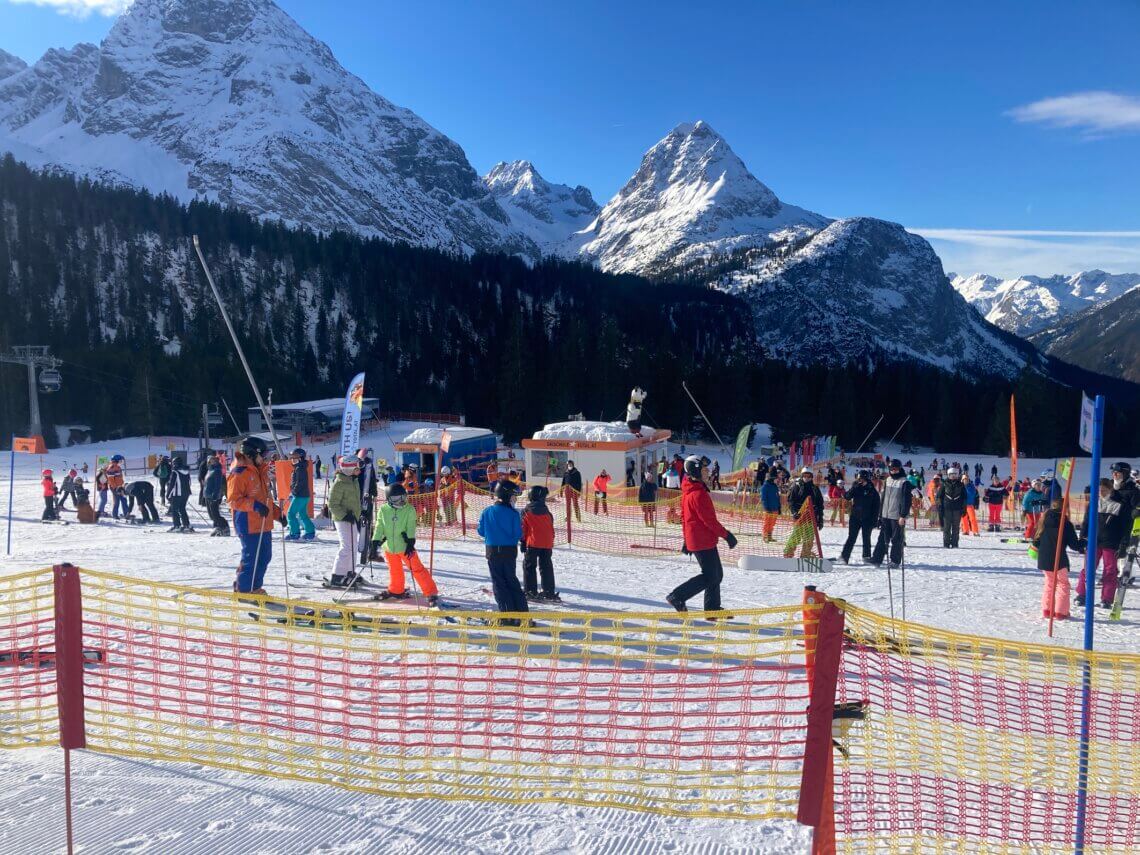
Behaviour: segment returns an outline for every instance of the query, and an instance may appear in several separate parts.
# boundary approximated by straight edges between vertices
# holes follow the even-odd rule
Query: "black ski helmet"
[[[291,456],[298,456],[303,462],[307,457],[307,453],[304,448],[297,447],[291,452]]]
[[[508,480],[500,480],[494,485],[493,494],[497,502],[506,505],[512,504],[518,492],[518,487],[512,482]]]
[[[1124,461],[1120,461],[1113,464],[1110,470],[1115,473],[1119,472],[1126,478],[1130,476],[1132,472],[1130,464]]]
[[[691,455],[684,460],[684,474],[691,478],[700,479],[702,464],[702,458],[696,455]]]
[[[535,485],[530,488],[528,492],[528,501],[534,503],[544,502],[550,492],[547,487],[540,485]]]
[[[902,470],[903,468],[901,460],[897,459],[891,459],[889,467],[891,469],[897,469]]]
[[[247,457],[251,458],[257,455],[266,456],[268,453],[268,446],[264,439],[256,436],[247,436],[240,441],[237,451]]]
[[[393,483],[385,487],[385,499],[387,504],[394,508],[400,508],[407,504],[407,490],[401,483]]]

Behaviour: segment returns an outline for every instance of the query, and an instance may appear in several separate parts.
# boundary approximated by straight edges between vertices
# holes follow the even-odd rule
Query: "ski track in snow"
[[[615,855],[662,853],[787,853],[808,851],[809,830],[787,822],[669,818],[613,809],[546,804],[519,806],[423,799],[398,799],[348,792],[334,787],[217,770],[190,764],[161,763],[78,752],[73,756],[77,851],[88,853],[209,853],[219,855],[269,855],[273,853],[611,853]],[[1076,648],[1082,644],[1081,620],[1058,623],[1051,641],[1039,616],[1041,578],[1020,544],[1001,544],[997,534],[963,538],[959,551],[942,550],[938,531],[908,531],[906,578],[908,619],[948,629]],[[17,462],[12,554],[0,566],[4,575],[67,561],[82,567],[225,590],[233,579],[238,540],[208,538],[204,520],[190,510],[198,535],[179,535],[127,525],[47,526],[40,524],[39,458],[21,457]],[[663,595],[697,568],[682,556],[647,560],[564,547],[555,550],[555,569],[564,600],[584,610],[664,608]],[[58,750],[37,748],[0,754],[0,774],[8,792],[0,811],[0,852],[64,852],[62,755]],[[799,603],[805,583],[884,615],[890,611],[885,571],[851,565],[826,575],[740,571],[724,549],[726,608]],[[490,598],[480,591],[489,584],[479,539],[437,543],[436,574],[443,597],[490,607]],[[302,577],[327,573],[336,549],[331,531],[319,531],[321,542],[286,547],[294,596],[330,601],[335,594]],[[1132,601],[1122,621],[1110,624],[1097,613],[1097,649],[1135,652],[1140,646],[1140,602]],[[61,464],[119,450],[131,460],[147,452],[145,439],[54,451],[42,461],[61,477]],[[378,457],[394,458],[390,444],[418,425],[401,424],[367,438]],[[284,595],[279,533],[267,581],[271,593]],[[827,525],[822,532],[825,555],[836,556],[847,531]],[[1021,471],[1036,474],[1054,462],[1022,460]],[[1004,475],[1007,461],[965,455],[988,471],[995,461]],[[930,452],[908,455],[916,465],[929,464]],[[896,570],[893,589],[900,612],[901,574]],[[0,479],[0,497],[8,494],[6,465]],[[691,446],[691,451],[715,454],[716,449]],[[1073,582],[1082,560],[1073,556]],[[318,449],[327,462],[333,447]]]

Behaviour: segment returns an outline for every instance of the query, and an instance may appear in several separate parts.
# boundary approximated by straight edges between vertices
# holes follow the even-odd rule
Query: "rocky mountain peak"
[[[22,59],[5,51],[0,48],[0,80],[25,69],[27,65]]]
[[[556,253],[568,236],[588,226],[594,219],[600,209],[589,190],[581,185],[572,188],[567,185],[552,183],[543,178],[529,160],[496,163],[483,179],[486,186],[508,213],[515,228],[532,239],[545,254]]]

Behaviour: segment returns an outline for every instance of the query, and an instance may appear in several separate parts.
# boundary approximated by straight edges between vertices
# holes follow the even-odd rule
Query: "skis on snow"
[[[1110,613],[1110,620],[1120,620],[1122,616],[1123,604],[1127,589],[1132,583],[1133,574],[1137,560],[1138,545],[1140,545],[1140,515],[1133,520],[1130,542],[1127,552],[1125,568],[1118,581],[1118,586],[1114,596],[1112,607]]]

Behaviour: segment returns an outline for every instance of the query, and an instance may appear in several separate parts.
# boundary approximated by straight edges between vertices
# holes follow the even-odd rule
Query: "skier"
[[[205,500],[208,515],[213,525],[211,536],[226,537],[230,536],[229,524],[220,511],[221,503],[225,496],[225,487],[226,483],[221,462],[217,455],[212,455],[208,466],[207,473],[202,485],[202,494]]]
[[[704,611],[709,612],[722,610],[720,585],[723,578],[723,569],[717,546],[720,538],[724,538],[730,550],[736,548],[737,540],[718,520],[709,489],[705,482],[706,466],[698,456],[690,456],[684,462],[685,478],[682,484],[682,498],[681,505],[683,538],[682,553],[694,556],[700,569],[699,574],[682,583],[666,596],[666,602],[680,612],[688,611],[687,600],[704,591]]]
[[[1093,571],[1099,565],[1103,565],[1101,606],[1110,609],[1114,600],[1119,572],[1118,557],[1125,557],[1131,534],[1131,512],[1121,491],[1115,488],[1116,479],[1102,478],[1099,483],[1097,508],[1098,530],[1094,550]],[[1086,566],[1081,568],[1076,589],[1078,605],[1085,605],[1087,561]],[[1087,547],[1092,501],[1086,510],[1081,535],[1082,547]]]
[[[186,508],[191,495],[191,487],[189,466],[183,458],[176,458],[172,464],[172,473],[167,488],[169,504],[169,511],[173,521],[173,526],[167,531],[172,532],[189,533],[193,532],[188,516]]]
[[[227,478],[227,495],[234,521],[234,528],[241,541],[241,557],[234,585],[234,592],[264,594],[263,582],[267,567],[272,555],[272,534],[274,521],[281,518],[281,511],[273,502],[269,492],[268,449],[264,440],[255,436],[248,436],[239,443],[234,464]]]
[[[322,476],[322,471],[323,463],[320,454],[318,453],[314,462],[314,479],[319,481]]]
[[[846,514],[845,483],[843,479],[837,476],[832,484],[830,483],[828,489],[828,495],[831,505],[830,524],[835,525],[837,516],[839,524],[841,527],[847,523]]]
[[[106,468],[108,488],[112,494],[113,519],[119,519],[120,509],[125,517],[127,511],[127,501],[123,489],[125,485],[124,476],[124,470],[125,458],[120,454],[114,454]]]
[[[96,471],[95,480],[95,488],[99,496],[99,506],[96,512],[96,519],[104,516],[106,506],[108,499],[108,482],[105,467],[101,467]]]
[[[957,468],[951,467],[935,498],[938,505],[942,527],[944,548],[959,548],[960,528],[961,522],[966,506],[966,489],[960,478],[961,473]]]
[[[65,476],[61,485],[56,504],[57,511],[63,509],[65,503],[68,497],[72,498],[73,505],[77,505],[75,493],[75,479],[78,474],[76,469],[71,468]]]
[[[991,477],[991,485],[986,488],[984,495],[988,510],[988,532],[1000,532],[1002,511],[1008,491],[996,474]]]
[[[359,471],[359,458],[346,456],[341,459],[328,495],[328,505],[329,515],[337,531],[340,546],[334,561],[329,583],[331,587],[345,588],[357,586],[362,581],[356,569],[356,545],[357,527],[361,513],[361,502],[360,491],[356,481]]]
[[[556,588],[552,559],[554,541],[554,518],[546,503],[548,488],[536,485],[529,489],[528,502],[521,517],[522,535],[520,546],[523,556],[524,593],[528,601],[549,602],[562,602]],[[652,472],[646,472],[646,478],[652,477]],[[541,592],[539,588],[539,579],[541,579]]]
[[[42,488],[42,494],[44,501],[44,510],[41,517],[43,521],[59,520],[59,515],[56,505],[57,487],[54,481],[52,469],[44,469],[41,474],[42,478],[41,484]]]
[[[478,523],[477,532],[484,540],[487,560],[497,607],[500,612],[528,612],[528,604],[516,572],[518,544],[522,537],[521,517],[513,506],[516,494],[516,487],[508,481],[500,481],[494,485],[495,502],[483,510]],[[520,619],[503,619],[503,625],[520,626]]]
[[[642,406],[647,395],[645,391],[639,387],[635,387],[631,392],[630,397],[630,401],[627,406],[626,419],[627,426],[634,435],[641,437],[641,422]]]
[[[710,477],[711,489],[717,490],[721,490],[720,473],[720,467],[719,460],[715,460],[712,464],[710,472]]]
[[[967,469],[963,474],[963,482],[966,493],[966,499],[965,514],[962,521],[962,527],[965,534],[979,536],[980,532],[978,525],[977,512],[980,502],[979,492]]]
[[[456,521],[456,512],[455,508],[457,497],[457,489],[458,479],[450,466],[444,465],[440,470],[439,496],[443,519],[443,525],[454,525]]]
[[[596,516],[599,512],[599,501],[603,515],[609,515],[607,502],[608,485],[611,483],[611,479],[604,467],[600,473],[594,480],[592,484],[594,492],[594,496],[593,511]]]
[[[767,472],[766,479],[760,489],[760,501],[764,514],[762,533],[764,541],[769,543],[774,542],[773,532],[781,510],[781,500],[777,480],[779,469],[772,468]]]
[[[90,503],[90,492],[84,486],[84,482],[83,478],[77,476],[74,481],[75,497],[77,520],[81,524],[92,524],[96,522],[96,516],[93,508]]]
[[[153,477],[157,479],[159,483],[159,494],[164,508],[167,504],[167,485],[171,475],[171,463],[170,458],[166,455],[161,455],[152,472]]]
[[[430,573],[424,566],[415,549],[417,514],[414,506],[409,503],[407,490],[400,483],[385,487],[385,501],[376,515],[370,558],[378,558],[382,546],[389,571],[389,583],[387,588],[375,597],[380,600],[409,598],[412,594],[406,591],[404,570],[406,566],[411,572],[415,583],[426,598],[428,606],[433,607],[438,604],[438,590]]]
[[[1042,596],[1042,616],[1066,620],[1070,615],[1070,588],[1068,573],[1070,565],[1066,550],[1081,551],[1082,545],[1070,520],[1065,517],[1062,529],[1061,500],[1055,500],[1040,522],[1034,543],[1037,549],[1037,566],[1044,574],[1044,586]],[[1084,605],[1083,584],[1084,573],[1082,569],[1081,581],[1078,587],[1077,604]],[[1054,562],[1057,557],[1057,545],[1059,536],[1062,542],[1058,567],[1054,574]]]
[[[125,492],[128,498],[127,516],[132,515],[136,501],[138,504],[143,524],[160,524],[160,517],[154,502],[154,489],[152,484],[144,479],[132,483],[125,488]]]
[[[299,447],[291,451],[290,458],[293,467],[290,484],[290,497],[286,516],[289,530],[286,540],[296,541],[300,540],[311,541],[315,538],[315,526],[309,514],[309,505],[311,498],[309,467],[306,450]],[[304,529],[303,538],[300,532]]]
[[[1127,462],[1121,461],[1113,464],[1111,468],[1113,487],[1120,495],[1122,501],[1125,505],[1124,516],[1127,519],[1131,517],[1132,513],[1140,507],[1140,489],[1132,478],[1132,468]],[[1118,558],[1123,558],[1129,538],[1128,532],[1124,532],[1118,553]]]
[[[889,547],[889,567],[896,567],[902,564],[904,557],[906,519],[910,511],[914,489],[904,476],[901,461],[892,458],[887,478],[884,483],[880,503],[880,533],[873,552],[870,563],[877,567],[881,566]]]
[[[816,530],[823,526],[823,511],[824,505],[822,493],[814,483],[814,471],[805,466],[801,471],[800,477],[788,492],[788,503],[790,514],[795,522],[792,532],[784,547],[784,558],[791,558],[797,546],[801,546],[800,557],[808,557],[815,542]],[[812,506],[812,514],[801,517],[801,511],[804,505],[809,500]]]
[[[646,469],[638,491],[638,501],[642,509],[644,524],[648,527],[654,527],[657,495],[658,488],[655,473],[650,469]]]
[[[880,498],[878,493],[871,484],[870,473],[864,470],[857,474],[854,484],[844,494],[844,498],[851,503],[848,537],[841,551],[841,559],[844,564],[848,563],[857,538],[862,533],[862,557],[864,562],[869,562],[872,556],[871,549],[871,533],[879,517]]]
[[[1025,515],[1026,525],[1023,537],[1027,540],[1033,539],[1043,511],[1047,504],[1042,482],[1039,477],[1033,481],[1030,489],[1026,491],[1021,504]]]

